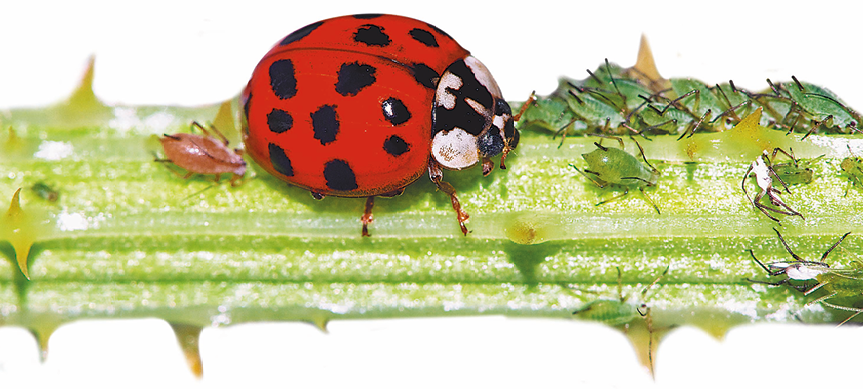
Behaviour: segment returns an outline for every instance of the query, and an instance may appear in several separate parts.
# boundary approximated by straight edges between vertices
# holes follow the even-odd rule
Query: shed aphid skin
[[[856,156],[848,144],[849,156],[843,159],[840,164],[841,169],[848,175],[849,182],[844,195],[846,198],[850,189],[853,185],[863,188],[863,158]]]
[[[838,324],[841,326],[863,312],[861,308],[843,306],[826,301],[835,298],[858,298],[863,297],[863,269],[859,268],[847,269],[833,269],[825,262],[830,253],[840,245],[851,232],[845,233],[829,248],[825,251],[818,261],[806,261],[793,252],[777,229],[774,228],[780,241],[794,260],[773,262],[766,265],[755,257],[753,250],[749,250],[750,254],[759,266],[772,277],[781,276],[786,277],[777,281],[765,281],[746,279],[751,282],[777,286],[782,285],[788,285],[808,296],[817,291],[823,289],[828,293],[806,304],[808,306],[819,303],[834,309],[854,312],[855,313]],[[817,281],[816,285],[810,287],[808,282],[799,285],[793,281]]]
[[[184,133],[179,133],[171,135],[165,134],[159,139],[164,149],[166,158],[162,159],[156,158],[156,162],[172,163],[188,172],[184,175],[169,168],[173,172],[186,180],[195,174],[215,174],[215,181],[219,182],[222,174],[233,174],[230,180],[231,186],[237,186],[246,173],[246,163],[242,156],[242,150],[228,148],[229,143],[226,137],[213,126],[208,129],[197,122],[192,122],[191,127],[199,129],[204,135]],[[218,136],[217,140],[212,134]]]
[[[791,193],[787,185],[777,174],[772,167],[771,159],[765,150],[763,155],[756,157],[755,161],[751,163],[743,177],[741,184],[741,188],[749,201],[757,209],[770,219],[781,225],[779,219],[768,213],[768,211],[780,214],[792,216],[799,216],[804,219],[803,215],[793,209],[782,201],[779,195],[780,191],[774,187],[773,178],[777,179],[787,193]],[[760,190],[752,199],[749,194],[746,188],[746,182],[751,173],[755,175],[756,182]],[[763,204],[762,200],[766,195],[773,207]],[[773,156],[775,156],[778,149],[775,149]]]
[[[792,251],[776,227],[773,228],[786,251],[795,259],[792,261],[780,261],[772,262],[766,265],[757,258],[751,248],[749,251],[754,261],[772,277],[781,276],[786,277],[776,281],[763,281],[748,279],[749,282],[767,284],[776,286],[786,284],[802,291],[809,289],[808,285],[796,285],[791,281],[806,281],[817,280],[818,276],[831,271],[830,266],[825,261],[827,257],[850,233],[850,231],[844,235],[822,255],[819,261],[808,261],[803,259]]]
[[[605,147],[598,143],[594,142],[597,149],[582,156],[588,164],[588,169],[581,170],[573,164],[569,164],[576,170],[600,188],[622,189],[624,193],[598,203],[597,206],[604,204],[627,195],[631,188],[636,188],[641,192],[648,203],[656,210],[657,214],[661,214],[659,208],[645,192],[644,187],[655,186],[660,172],[647,161],[643,149],[637,141],[633,140],[638,147],[642,159],[649,169],[644,166],[639,160],[624,150],[624,144],[622,139],[618,137],[608,136],[609,138],[616,139],[622,148]]]

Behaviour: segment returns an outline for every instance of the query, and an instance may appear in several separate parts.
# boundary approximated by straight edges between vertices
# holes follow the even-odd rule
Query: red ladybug
[[[391,197],[399,194],[426,171],[440,190],[449,195],[462,232],[466,235],[468,214],[462,210],[453,187],[442,180],[442,169],[461,170],[482,163],[484,176],[493,170],[492,157],[500,154],[502,170],[506,154],[516,147],[519,137],[511,110],[487,68],[447,34],[434,26],[414,19],[394,15],[364,14],[339,17],[313,23],[288,35],[262,58],[243,93],[245,148],[254,160],[271,174],[293,185],[308,189],[317,200],[326,196],[349,197],[367,197],[362,234],[367,236],[375,196]]]

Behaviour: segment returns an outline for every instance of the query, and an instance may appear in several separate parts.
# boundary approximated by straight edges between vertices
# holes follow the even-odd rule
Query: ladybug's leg
[[[536,98],[535,91],[531,92],[531,93],[529,97],[522,106],[517,114],[513,117],[514,121],[519,121],[521,117],[529,106],[532,105],[536,105]]]
[[[373,221],[372,209],[374,205],[374,196],[369,196],[366,201],[364,213],[361,219],[362,223],[362,237],[370,237],[368,230],[368,224],[372,223]]]
[[[460,203],[457,197],[455,188],[449,183],[442,181],[443,174],[439,164],[430,158],[428,168],[430,179],[434,182],[438,189],[450,196],[452,205],[457,215],[457,220],[462,231],[465,236],[467,235],[468,231],[464,223],[469,219],[469,215],[462,210]]]

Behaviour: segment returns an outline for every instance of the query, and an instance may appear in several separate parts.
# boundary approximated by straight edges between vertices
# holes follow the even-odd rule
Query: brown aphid
[[[169,162],[188,171],[185,175],[173,171],[186,180],[194,174],[213,174],[217,183],[220,179],[222,174],[232,173],[231,186],[238,186],[238,181],[246,174],[246,162],[242,156],[242,150],[228,148],[228,139],[214,127],[207,129],[197,122],[193,122],[191,127],[200,129],[204,135],[184,133],[179,133],[171,135],[166,134],[159,139],[164,149],[166,159],[156,159],[157,162]],[[216,134],[220,139],[215,138],[212,133]]]

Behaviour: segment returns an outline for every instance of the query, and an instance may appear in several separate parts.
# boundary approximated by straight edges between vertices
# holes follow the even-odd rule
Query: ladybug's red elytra
[[[483,175],[488,175],[495,167],[490,158],[501,154],[501,169],[507,153],[516,147],[519,137],[511,110],[489,70],[441,29],[418,20],[394,15],[364,14],[333,18],[310,24],[290,34],[268,52],[259,63],[242,95],[245,148],[254,160],[271,174],[293,185],[308,189],[317,200],[326,196],[349,197],[368,197],[362,221],[362,235],[367,236],[375,196],[391,197],[399,194],[426,171],[439,190],[449,195],[462,232],[466,235],[468,214],[462,210],[454,188],[442,180],[442,169],[461,170],[482,163]]]

